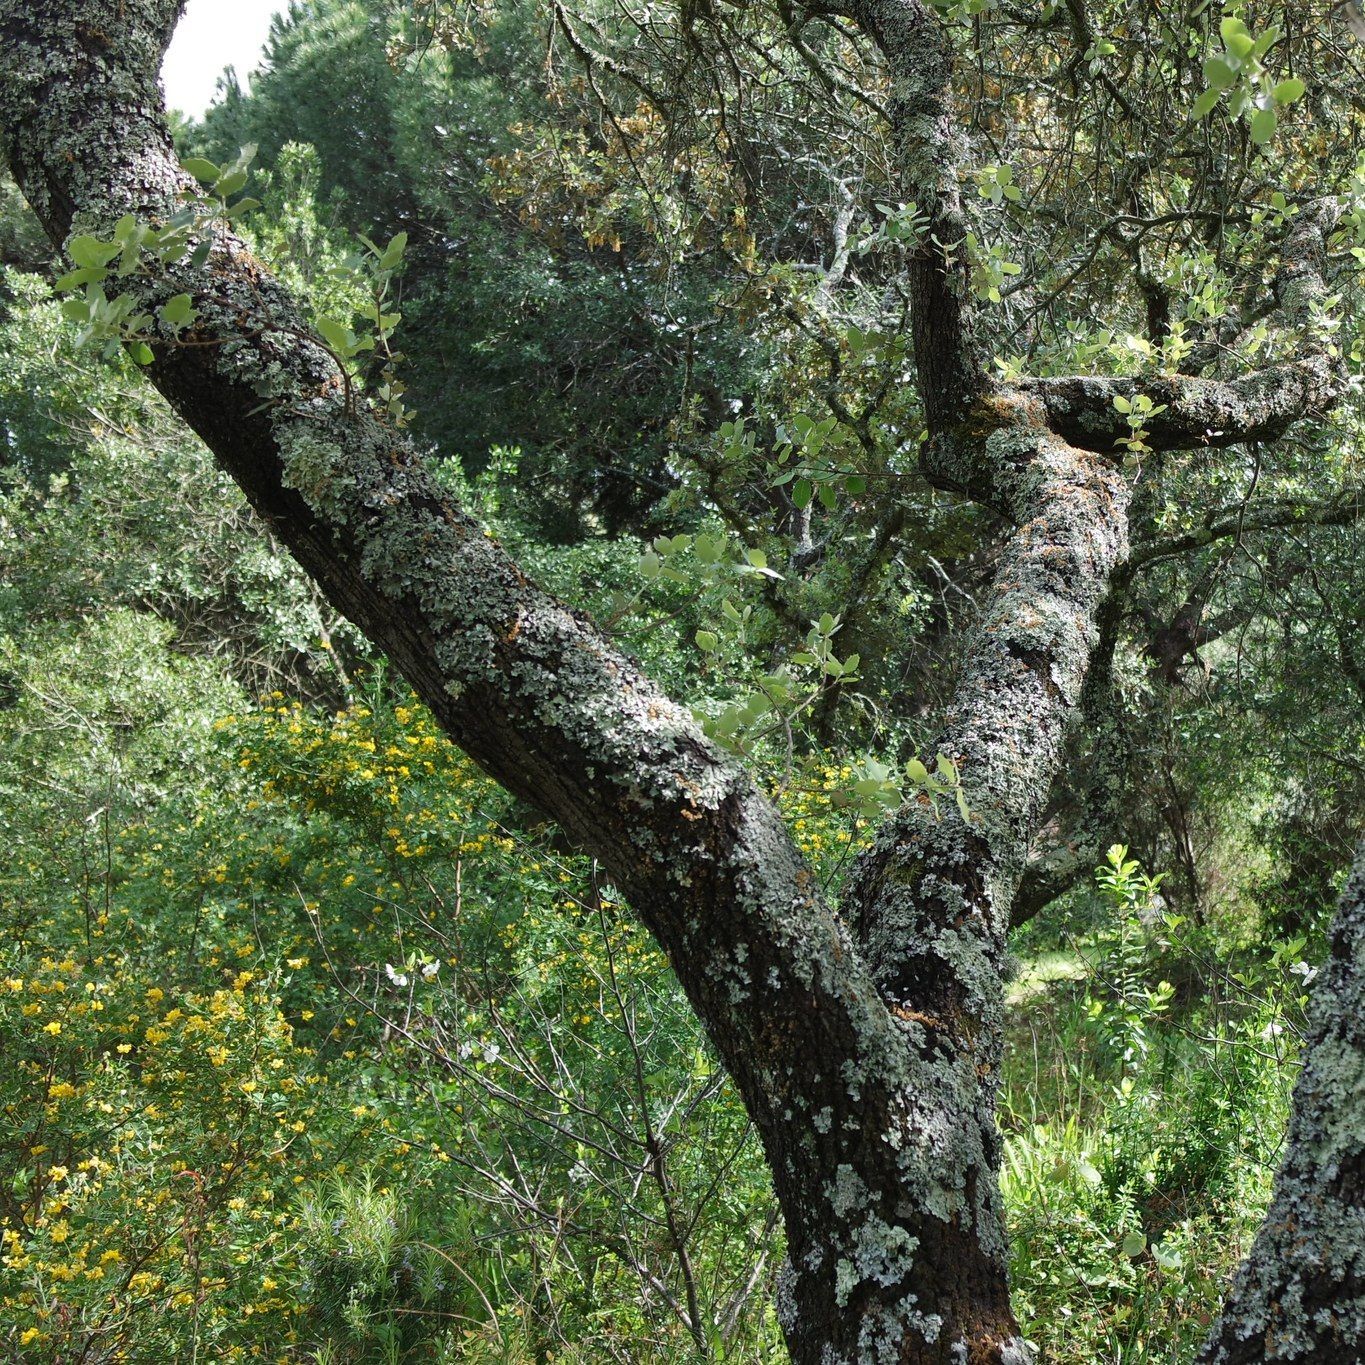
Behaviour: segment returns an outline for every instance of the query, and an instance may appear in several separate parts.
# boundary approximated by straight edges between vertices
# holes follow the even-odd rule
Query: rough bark
[[[351,396],[331,354],[315,341],[291,300],[237,239],[223,232],[204,266],[190,261],[124,281],[143,311],[185,291],[200,314],[188,336],[155,335],[150,376],[333,603],[385,650],[453,739],[493,776],[554,819],[602,862],[665,949],[756,1120],[802,1267],[787,1328],[797,1361],[1015,1359],[998,1226],[983,1262],[973,1209],[995,1206],[993,1163],[952,1146],[964,1104],[955,1082],[887,1007],[845,928],[821,899],[775,811],[738,766],[586,622],[538,590],[469,516],[441,496],[405,437]],[[0,129],[8,162],[55,244],[80,231],[106,234],[123,214],[163,222],[186,184],[161,119],[155,72],[178,7],[169,0],[13,0],[0,6]],[[932,1240],[916,1238],[927,1211]]]
[[[1220,446],[1277,438],[1310,413],[1326,411],[1345,390],[1346,370],[1323,338],[1314,336],[1315,313],[1325,297],[1325,236],[1339,212],[1334,201],[1323,201],[1302,215],[1281,246],[1275,289],[1281,321],[1300,335],[1299,355],[1225,381],[1178,374],[1137,378],[1077,376],[1025,380],[1023,387],[1043,401],[1050,425],[1067,439],[1093,450],[1111,450],[1131,434],[1127,416],[1114,408],[1114,399],[1146,396],[1164,409],[1146,421],[1145,445],[1156,451]]]
[[[919,0],[818,0],[808,7],[812,13],[847,16],[870,34],[885,56],[890,80],[888,108],[902,188],[924,217],[924,228],[907,261],[912,337],[919,391],[931,429],[942,430],[960,421],[988,386],[971,306],[970,265],[962,245],[968,226],[961,202],[958,176],[965,157],[952,95],[953,51],[939,14]]]
[[[1303,1069],[1295,1089],[1286,1155],[1278,1173],[1271,1206],[1200,1359],[1203,1365],[1249,1365],[1253,1362],[1312,1362],[1316,1365],[1354,1365],[1365,1357],[1365,1125],[1360,1121],[1365,1104],[1365,851],[1363,847],[1331,927],[1329,956],[1314,987]]]
[[[1008,1365],[1025,1357],[1009,1306],[994,1107],[1001,1046],[1003,941],[1031,830],[1057,769],[1067,720],[1076,709],[1110,577],[1125,554],[1128,484],[1113,462],[1069,442],[1044,394],[991,389],[977,357],[961,252],[945,253],[961,236],[948,47],[940,19],[915,0],[862,0],[846,11],[881,42],[893,69],[893,113],[909,186],[941,237],[913,262],[916,353],[932,431],[924,468],[935,484],[992,502],[1017,524],[966,651],[962,683],[937,746],[957,760],[975,820],[936,819],[917,802],[892,817],[852,877],[845,924],[823,900],[773,808],[740,769],[587,622],[540,591],[466,513],[441,494],[404,436],[358,400],[281,287],[230,233],[219,234],[205,264],[184,263],[125,281],[144,310],[186,292],[200,313],[188,337],[155,336],[150,376],[329,598],[387,653],[446,730],[487,772],[550,817],[602,862],[659,941],[732,1075],[760,1133],[786,1219],[790,1257],[779,1308],[797,1364]],[[106,233],[123,213],[164,221],[185,184],[162,121],[155,72],[179,7],[175,0],[0,0],[0,137],[13,172],[56,244],[75,231]]]

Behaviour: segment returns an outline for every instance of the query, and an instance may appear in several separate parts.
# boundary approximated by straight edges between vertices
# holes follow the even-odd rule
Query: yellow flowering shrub
[[[434,1359],[454,1341],[459,1359],[501,1358],[532,1334],[547,1255],[563,1279],[556,1314],[582,1309],[572,1335],[662,1359],[689,1339],[652,1286],[678,1273],[667,1248],[639,1251],[666,1220],[657,1183],[638,1178],[648,1112],[668,1117],[670,1189],[699,1260],[748,1275],[746,1256],[771,1240],[767,1184],[739,1104],[716,1066],[663,956],[589,860],[558,848],[439,734],[425,709],[373,689],[369,699],[328,715],[276,695],[214,723],[212,779],[100,829],[99,860],[65,846],[62,878],[35,861],[0,870],[0,1191],[0,1355],[38,1362],[78,1356],[125,1362],[187,1359],[358,1360],[390,1338],[406,1363]],[[797,840],[828,878],[839,876],[858,829],[828,798],[844,775],[815,766],[790,776],[779,791]],[[567,1244],[544,1219],[553,1208],[574,1228]],[[732,1153],[724,1187],[714,1180],[717,1147]],[[576,1289],[591,1274],[593,1305]],[[772,1335],[761,1309],[753,1331]]]

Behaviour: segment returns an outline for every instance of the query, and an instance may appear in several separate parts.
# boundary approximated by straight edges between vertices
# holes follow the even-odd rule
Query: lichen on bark
[[[1086,389],[988,384],[978,355],[963,259],[925,248],[912,259],[915,347],[931,433],[923,470],[936,485],[988,501],[1011,525],[936,746],[957,763],[974,819],[936,818],[915,801],[889,820],[853,875],[841,917],[823,900],[771,802],[636,666],[575,613],[531,584],[493,538],[438,490],[411,443],[355,395],[284,289],[225,231],[210,256],[130,281],[144,307],[185,291],[199,311],[193,347],[159,334],[150,375],[332,601],[388,653],[449,735],[494,777],[553,819],[601,861],[663,946],[755,1119],[786,1219],[790,1260],[779,1301],[797,1365],[1016,1365],[1026,1354],[1009,1306],[994,1107],[1001,1052],[1005,931],[1024,861],[1098,637],[1096,618],[1126,548],[1128,483],[1114,461],[1075,444],[1058,412],[1086,405]],[[57,245],[75,228],[104,233],[122,214],[166,218],[185,184],[160,114],[155,72],[178,6],[171,0],[0,0],[0,137],[13,170]],[[875,34],[892,66],[895,131],[910,191],[948,240],[957,240],[959,153],[949,84],[953,57],[938,14],[917,0],[850,0],[825,12],[846,14]],[[1311,300],[1312,280],[1296,279],[1286,297]]]
[[[1314,985],[1301,1074],[1295,1087],[1286,1154],[1277,1175],[1271,1205],[1201,1357],[1202,1365],[1249,1365],[1253,1362],[1313,1362],[1317,1365],[1353,1365],[1365,1356],[1365,1095],[1365,850],[1363,846],[1329,931],[1329,954]]]

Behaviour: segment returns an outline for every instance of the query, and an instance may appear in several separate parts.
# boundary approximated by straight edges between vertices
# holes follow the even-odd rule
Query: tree
[[[994,1111],[1010,913],[1102,632],[1105,602],[1126,558],[1134,477],[1125,455],[1269,440],[1331,408],[1345,388],[1341,357],[1320,326],[1330,205],[1308,203],[1284,230],[1276,279],[1277,325],[1296,347],[1290,356],[1226,381],[1187,374],[992,379],[985,364],[961,190],[963,149],[952,93],[953,51],[943,17],[917,0],[853,0],[809,9],[808,20],[857,25],[885,60],[897,170],[916,211],[908,273],[913,358],[928,430],[921,466],[932,484],[988,504],[1010,524],[935,747],[961,783],[969,818],[944,817],[913,799],[887,818],[836,909],[824,902],[771,804],[742,769],[589,623],[541,592],[429,475],[419,453],[384,412],[367,404],[278,283],[226,227],[202,228],[206,246],[125,278],[136,311],[149,317],[148,373],[330,600],[391,657],[457,745],[599,859],[660,943],[732,1075],[761,1136],[786,1222],[789,1260],[778,1307],[795,1361],[1022,1362],[1027,1354],[1009,1306]],[[121,218],[156,227],[170,220],[190,179],[179,166],[161,113],[156,71],[180,8],[178,0],[6,0],[0,7],[0,124],[11,169],[54,244],[109,235]],[[1361,1334],[1355,1093],[1362,1056],[1352,1026],[1362,919],[1357,878],[1338,923],[1338,960],[1323,1001],[1276,1206],[1208,1358],[1356,1359]]]

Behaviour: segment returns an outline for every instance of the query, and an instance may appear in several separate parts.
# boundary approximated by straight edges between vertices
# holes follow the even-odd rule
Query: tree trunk
[[[1254,1362],[1312,1362],[1316,1365],[1355,1365],[1365,1358],[1365,850],[1363,846],[1331,927],[1329,956],[1314,987],[1303,1069],[1295,1088],[1286,1155],[1278,1173],[1271,1206],[1200,1359],[1203,1365],[1250,1365]]]

